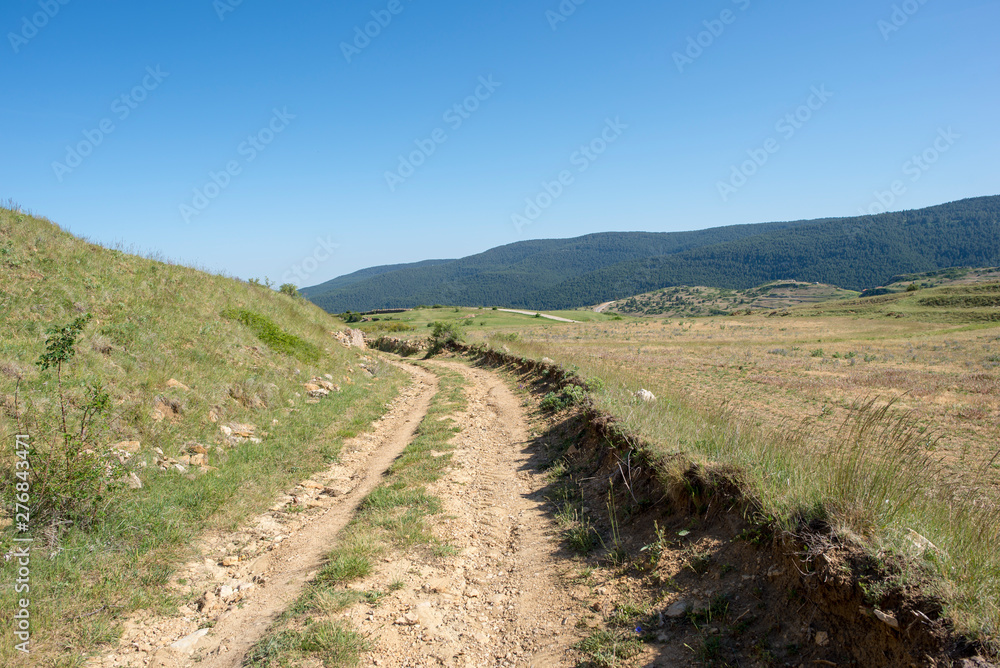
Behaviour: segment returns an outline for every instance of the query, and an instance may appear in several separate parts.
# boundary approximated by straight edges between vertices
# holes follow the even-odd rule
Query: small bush
[[[548,393],[542,400],[540,405],[543,410],[553,412],[557,412],[565,409],[570,406],[583,403],[586,398],[586,389],[577,385],[569,385],[558,393],[552,392]]]
[[[298,289],[294,284],[288,283],[280,285],[279,292],[289,296],[293,298],[297,298],[301,296]]]
[[[433,328],[430,339],[430,346],[428,356],[435,355],[448,348],[462,342],[463,338],[461,333],[454,323],[435,322],[430,324]]]
[[[118,459],[101,451],[94,434],[102,425],[100,420],[111,406],[111,397],[100,383],[86,383],[82,396],[69,396],[64,385],[69,363],[75,356],[78,339],[92,317],[87,314],[64,326],[54,326],[47,330],[46,349],[36,363],[42,372],[55,370],[55,380],[49,390],[57,395],[58,415],[38,414],[33,403],[25,410],[24,421],[35,425],[21,424],[22,416],[18,415],[19,427],[32,434],[25,461],[30,462],[31,480],[29,485],[28,474],[17,465],[0,480],[0,493],[12,507],[15,501],[29,506],[30,524],[56,526],[69,523],[86,530],[103,520],[115,499],[117,490],[123,488],[124,467]],[[75,407],[80,414],[76,420],[71,410]]]

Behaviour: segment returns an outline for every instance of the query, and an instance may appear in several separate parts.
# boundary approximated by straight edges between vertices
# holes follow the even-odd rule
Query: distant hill
[[[867,297],[911,291],[915,289],[928,288],[951,285],[959,285],[989,282],[1000,282],[1000,267],[979,268],[959,267],[953,267],[935,271],[901,275],[892,277],[885,286],[881,286],[864,291],[860,296]]]
[[[386,265],[363,269],[331,280],[316,286],[301,289],[300,293],[307,298],[347,287],[376,276],[405,269],[417,269],[450,263],[455,260],[426,260],[420,262],[404,264]]]
[[[382,271],[365,277],[355,274],[303,291],[318,305],[330,312],[362,311],[437,303],[451,305],[491,305],[552,310],[622,299],[664,288],[685,285],[744,290],[776,280],[792,279],[812,283],[823,283],[857,291],[882,285],[898,274],[932,271],[955,266],[990,266],[1000,264],[1000,196],[970,199],[919,210],[861,217],[732,226],[692,232],[670,233],[631,232],[594,234],[573,239],[522,241],[454,261]]]
[[[989,269],[962,269],[945,272],[933,272],[890,284],[884,290],[860,298],[827,302],[795,310],[791,314],[804,316],[817,315],[851,315],[886,316],[899,318],[912,317],[925,321],[954,322],[1000,322],[1000,269]]]
[[[748,290],[734,290],[701,286],[692,287],[680,286],[667,288],[612,302],[604,308],[603,312],[637,316],[695,317],[730,314],[737,311],[752,310],[775,310],[836,300],[856,298],[860,293],[824,284],[807,283],[799,281],[777,281]]]

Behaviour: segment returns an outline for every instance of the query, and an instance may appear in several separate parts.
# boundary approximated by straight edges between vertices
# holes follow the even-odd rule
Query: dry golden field
[[[724,405],[766,427],[797,427],[808,424],[810,435],[822,441],[834,437],[854,402],[866,399],[896,400],[896,409],[909,412],[920,428],[939,437],[935,452],[956,474],[979,470],[1000,449],[1000,324],[945,324],[903,319],[837,317],[770,317],[753,316],[674,320],[619,321],[562,326],[547,326],[522,330],[521,341],[562,362],[585,370],[617,366],[620,377],[663,396],[684,395],[707,407]],[[994,480],[1000,480],[999,460],[988,467]]]

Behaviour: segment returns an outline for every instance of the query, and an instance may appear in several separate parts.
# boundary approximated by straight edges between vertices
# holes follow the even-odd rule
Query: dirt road
[[[560,573],[568,568],[554,537],[555,529],[539,493],[546,480],[531,466],[530,434],[521,402],[496,374],[453,362],[434,362],[466,377],[467,409],[453,417],[462,431],[455,437],[453,467],[427,490],[443,500],[444,510],[433,525],[434,535],[451,547],[449,556],[434,556],[425,552],[399,553],[385,559],[368,580],[400,583],[376,606],[357,604],[342,615],[374,642],[374,650],[363,658],[363,665],[400,666],[446,665],[459,666],[575,666],[573,645],[582,636],[573,623],[583,613],[584,600],[566,594]],[[415,384],[406,390],[372,432],[346,443],[339,463],[295,488],[270,511],[232,534],[205,537],[200,546],[203,558],[179,570],[172,585],[181,591],[204,592],[197,606],[183,606],[176,616],[139,619],[127,623],[118,649],[88,663],[95,668],[122,666],[233,668],[241,666],[248,650],[265,635],[278,616],[301,594],[365,496],[413,436],[437,388],[434,375],[412,365],[402,365],[414,376]],[[224,555],[233,551],[245,555],[256,550],[258,556],[231,563]],[[290,504],[305,508],[302,512],[286,513]],[[352,584],[362,590],[368,582]]]
[[[544,513],[545,500],[539,495],[546,479],[532,467],[530,434],[521,401],[496,374],[449,361],[434,363],[465,375],[468,410],[454,417],[461,429],[453,442],[456,447],[451,471],[427,490],[444,501],[444,513],[433,529],[435,536],[458,550],[452,557],[424,559],[415,554],[397,555],[357,588],[364,589],[395,578],[406,584],[376,607],[361,606],[348,614],[354,626],[377,640],[369,660],[381,666],[575,666],[577,654],[570,647],[583,636],[574,624],[585,610],[584,596],[575,598],[567,592],[563,574],[571,564],[559,550],[552,519]]]
[[[556,316],[549,315],[532,311],[528,311],[507,309],[498,309],[503,312],[520,314],[530,316],[539,316],[539,317],[556,321],[568,323],[579,323],[576,321]]]
[[[204,558],[181,568],[170,585],[180,593],[205,591],[198,610],[184,605],[176,616],[138,619],[127,622],[121,642],[114,652],[90,661],[89,666],[152,666],[156,668],[173,668],[193,664],[193,656],[200,658],[199,667],[216,668],[239,666],[246,651],[264,634],[272,622],[300,593],[319,568],[336,537],[353,516],[358,504],[381,479],[381,475],[410,441],[438,386],[434,375],[411,365],[398,365],[413,375],[415,383],[402,392],[388,413],[374,425],[373,431],[346,442],[339,462],[295,487],[269,512],[259,516],[233,534],[205,536],[198,547]],[[251,558],[230,563],[225,555],[233,553]],[[297,512],[287,513],[291,505]]]

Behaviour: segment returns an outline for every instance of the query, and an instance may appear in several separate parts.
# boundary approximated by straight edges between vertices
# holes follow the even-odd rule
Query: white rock
[[[195,647],[202,637],[208,634],[209,628],[201,629],[170,644],[169,648],[175,651],[187,654],[193,653]]]
[[[672,604],[666,611],[666,616],[672,618],[678,618],[683,616],[687,613],[691,606],[687,600],[681,599]]]
[[[913,547],[910,554],[914,557],[920,557],[927,551],[938,552],[937,546],[925,537],[910,528],[906,534]]]
[[[877,618],[889,626],[895,629],[899,629],[899,623],[895,617],[891,615],[875,609],[873,612]]]
[[[230,598],[234,595],[234,591],[232,587],[228,585],[224,585],[219,588],[218,593],[218,597],[224,600]]]
[[[135,472],[130,472],[126,478],[126,482],[130,489],[141,489],[143,486],[141,479],[137,476]]]
[[[656,400],[655,395],[651,392],[645,389],[640,389],[635,396],[641,400],[645,402],[651,402]]]

